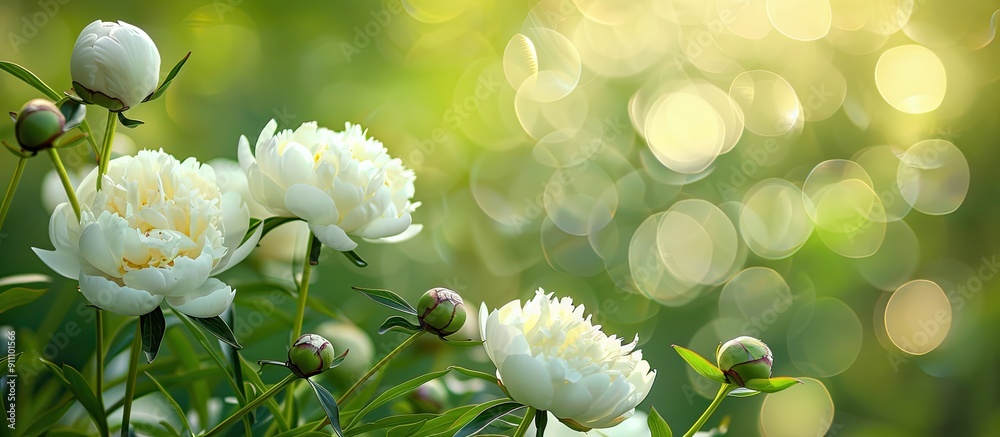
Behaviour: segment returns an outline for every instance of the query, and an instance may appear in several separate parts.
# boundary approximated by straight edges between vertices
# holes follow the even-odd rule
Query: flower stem
[[[126,381],[126,386],[123,404],[123,412],[121,428],[121,436],[129,435],[128,430],[132,404],[135,391],[136,379],[139,363],[139,355],[142,343],[141,340],[142,336],[141,325],[138,319],[136,321],[136,330],[130,352],[129,360],[128,375]]]
[[[533,420],[536,413],[536,409],[529,406],[523,417],[523,418],[518,427],[515,431],[513,437],[523,437],[527,431],[530,425]],[[541,437],[540,433],[537,437]]]
[[[110,158],[113,140],[117,124],[116,114],[109,109],[102,149],[99,158],[99,172],[97,182],[97,189],[100,191],[104,173],[105,175]]]
[[[422,334],[427,332],[423,330],[414,333],[386,355],[356,382],[342,395],[336,401],[338,405],[342,406],[357,392],[359,388],[379,370],[387,364],[404,349],[416,341]],[[318,431],[329,423],[328,417],[318,425],[314,430]],[[349,428],[354,422],[360,418],[356,416],[344,428]]]
[[[705,411],[692,427],[684,434],[684,437],[691,437],[702,427],[729,393],[737,387],[731,384],[723,384],[720,388],[715,398]]]
[[[95,323],[96,331],[96,361],[95,392],[102,412],[104,410],[103,390],[104,382],[104,369],[103,324],[103,311],[100,309],[95,309],[96,313]]]
[[[311,232],[310,233],[305,253],[304,262],[301,278],[299,285],[296,317],[294,318],[292,341],[298,338],[301,334],[303,324],[305,308],[307,300],[312,265],[310,259],[313,246],[315,240]]]
[[[209,431],[204,437],[209,437],[216,435],[229,426],[230,426],[246,414],[259,406],[286,387],[297,378],[294,374],[290,374],[260,395],[245,405],[227,418],[221,423]]]
[[[23,173],[28,158],[21,157],[18,163],[13,176],[9,185],[2,204],[0,207],[0,228],[1,230],[4,222],[11,204],[20,179]]]
[[[92,152],[94,153],[95,157],[100,157],[100,151],[98,147],[94,138],[93,131],[88,121],[85,118],[78,127],[81,131],[87,135],[86,138],[91,147]]]
[[[50,148],[48,151],[50,158],[56,171],[59,176],[68,199],[75,214],[76,219],[79,221],[81,217],[81,209],[73,187],[66,170],[60,158],[58,153],[54,148]]]

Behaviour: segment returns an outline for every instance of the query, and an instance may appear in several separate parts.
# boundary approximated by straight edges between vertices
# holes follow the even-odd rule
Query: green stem
[[[729,393],[737,387],[731,384],[723,384],[720,388],[715,398],[705,411],[692,427],[684,434],[684,437],[691,437],[702,427]]]
[[[104,173],[106,173],[111,153],[113,140],[117,124],[116,114],[109,110],[108,115],[102,149],[99,159],[99,172],[97,182],[97,189],[100,191]]]
[[[103,334],[103,313],[101,309],[95,309],[96,313],[95,323],[96,331],[96,365],[95,390],[98,402],[102,411],[104,411],[103,389],[104,385],[104,367],[103,363],[104,359]]]
[[[2,204],[0,207],[0,230],[2,227],[13,199],[13,198],[26,164],[28,158],[21,157],[18,163],[13,176],[9,185]]]
[[[297,378],[294,374],[290,374],[256,398],[249,402],[203,436],[208,437],[216,435],[229,426],[230,426],[246,414],[262,404],[277,393],[282,390]]]
[[[423,330],[414,333],[386,355],[356,382],[341,396],[337,400],[337,404],[342,406],[357,392],[359,388],[379,370],[387,364],[404,349],[416,341],[422,334],[427,332]],[[321,429],[329,423],[328,417],[315,428],[316,432]],[[360,418],[356,416],[344,428],[349,428],[354,422]]]
[[[61,160],[57,151],[53,148],[49,148],[48,151],[50,158],[56,171],[60,178],[65,192],[77,219],[79,221],[81,217],[81,209],[73,187],[66,170]]]
[[[513,437],[523,437],[527,431],[536,413],[536,409],[529,406],[525,413],[523,418],[518,427],[515,431]],[[541,437],[540,435],[537,437]]]
[[[315,239],[313,237],[312,233],[310,233],[307,246],[305,253],[303,269],[301,279],[299,284],[297,310],[293,325],[293,333],[291,341],[295,341],[301,334],[303,324],[305,308],[307,300],[312,265],[310,262],[310,257]]]
[[[128,374],[124,398],[122,422],[121,427],[121,434],[123,437],[128,435],[129,423],[133,397],[135,392],[136,379],[139,363],[139,354],[141,350],[141,344],[142,335],[140,322],[136,319],[136,330],[131,348],[129,361]]]
[[[100,157],[100,151],[98,147],[94,138],[93,131],[88,121],[85,118],[78,127],[81,131],[87,135],[86,138],[91,147],[92,152],[94,153],[95,157]]]

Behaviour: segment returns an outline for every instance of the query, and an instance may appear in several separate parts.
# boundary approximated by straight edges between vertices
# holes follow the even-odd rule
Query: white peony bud
[[[160,56],[155,44],[143,30],[125,22],[103,22],[99,20],[93,22],[82,31],[77,40],[71,57],[71,73],[74,89],[84,101],[102,106],[112,111],[120,112],[139,104],[156,90],[159,78]]]

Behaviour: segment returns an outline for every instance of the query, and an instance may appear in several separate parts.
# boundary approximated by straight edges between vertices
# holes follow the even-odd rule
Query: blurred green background
[[[716,389],[698,381],[669,346],[678,343],[711,357],[717,343],[745,333],[761,337],[775,352],[775,374],[815,378],[800,390],[725,402],[711,423],[731,414],[731,435],[933,436],[993,434],[1000,426],[998,357],[997,229],[1000,48],[990,25],[997,1],[634,1],[490,1],[434,0],[251,2],[229,0],[160,2],[4,1],[0,6],[0,58],[28,67],[57,90],[70,89],[69,58],[78,31],[94,19],[126,21],[144,29],[159,47],[164,73],[189,50],[191,58],[164,98],[127,112],[146,125],[118,131],[121,144],[164,149],[180,158],[234,158],[240,134],[253,140],[270,118],[289,129],[311,120],[335,130],[348,121],[361,124],[417,174],[419,236],[398,245],[362,244],[356,251],[371,264],[360,270],[335,253],[325,253],[311,295],[329,310],[307,312],[306,332],[338,315],[372,334],[376,360],[401,339],[373,334],[387,312],[349,290],[351,285],[389,288],[414,301],[426,289],[442,285],[460,292],[470,306],[494,308],[542,288],[582,303],[608,331],[629,339],[638,332],[643,355],[659,373],[653,391],[639,409],[655,406],[678,433],[689,427],[705,407]],[[0,316],[0,324],[15,329],[24,367],[46,356],[92,372],[94,341],[90,314],[72,282],[57,277],[44,297]],[[295,300],[241,284],[282,283],[300,266],[263,252],[222,277],[237,288],[237,331],[247,359],[283,359]],[[41,187],[51,163],[38,157],[30,161],[0,238],[0,277],[33,272],[54,276],[29,250],[49,247]],[[429,340],[406,352],[406,365],[396,365],[386,381],[396,381],[456,362],[489,372],[493,367],[480,350],[451,349]],[[63,395],[49,374],[21,370],[19,423],[29,423]],[[862,179],[865,189],[847,188],[806,217],[795,190]],[[0,76],[0,107],[13,112],[38,92],[5,74]],[[780,244],[774,233],[811,231],[803,246],[784,255],[760,256]],[[82,145],[62,157],[73,168],[93,162]],[[0,157],[0,183],[6,184],[16,164],[13,155]],[[187,334],[180,327],[160,356],[173,356]],[[893,64],[888,49],[916,45],[930,50],[906,52]],[[772,191],[755,198],[748,194],[778,185],[777,178],[788,181],[781,198]],[[853,218],[862,222],[836,231],[819,223]],[[682,199],[690,209],[678,215],[660,214]],[[905,287],[907,299],[890,300],[900,287],[914,279],[930,280]],[[92,108],[88,118],[102,132],[103,112]],[[1,124],[0,138],[13,143],[13,124]],[[86,423],[78,406],[63,421]],[[226,397],[229,385],[219,383],[205,388]],[[755,232],[763,241],[748,250],[747,238]],[[112,316],[110,333],[127,322]],[[342,390],[347,376],[330,382]],[[751,225],[757,215],[767,230]],[[697,144],[715,145],[707,155]],[[777,417],[793,418],[782,429]]]

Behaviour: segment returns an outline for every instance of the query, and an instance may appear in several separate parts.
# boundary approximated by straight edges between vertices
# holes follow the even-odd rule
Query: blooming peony
[[[204,318],[218,316],[231,304],[235,293],[233,289],[212,276],[222,272],[244,259],[259,240],[262,228],[241,245],[249,225],[249,213],[245,202],[237,193],[220,193],[213,169],[190,158],[182,162],[162,151],[142,150],[135,156],[125,156],[111,160],[100,191],[96,190],[97,169],[92,171],[76,189],[82,212],[81,220],[77,222],[69,203],[60,204],[53,213],[49,225],[50,238],[55,250],[51,251],[34,248],[35,253],[53,270],[66,277],[79,280],[81,293],[95,306],[123,315],[138,316],[152,311],[164,301],[177,310],[191,316]]]
[[[574,307],[570,298],[558,299],[540,289],[522,308],[520,300],[515,300],[490,313],[483,304],[479,314],[485,350],[497,368],[498,377],[512,399],[540,410],[547,410],[573,429],[605,428],[615,426],[632,416],[636,406],[645,399],[654,381],[656,373],[642,357],[641,351],[634,350],[638,339],[623,346],[621,339],[607,335],[584,316],[583,305]]]
[[[295,131],[287,130],[276,132],[276,122],[271,120],[258,137],[253,153],[245,135],[239,141],[239,162],[246,174],[252,196],[273,214],[285,217],[298,217],[308,222],[311,232],[325,245],[339,251],[353,250],[357,245],[352,235],[371,241],[395,242],[418,233],[421,225],[412,225],[410,215],[420,203],[412,203],[415,175],[398,160],[390,157],[381,142],[366,136],[359,126],[348,123],[342,133],[319,127],[315,122],[304,123]]]

